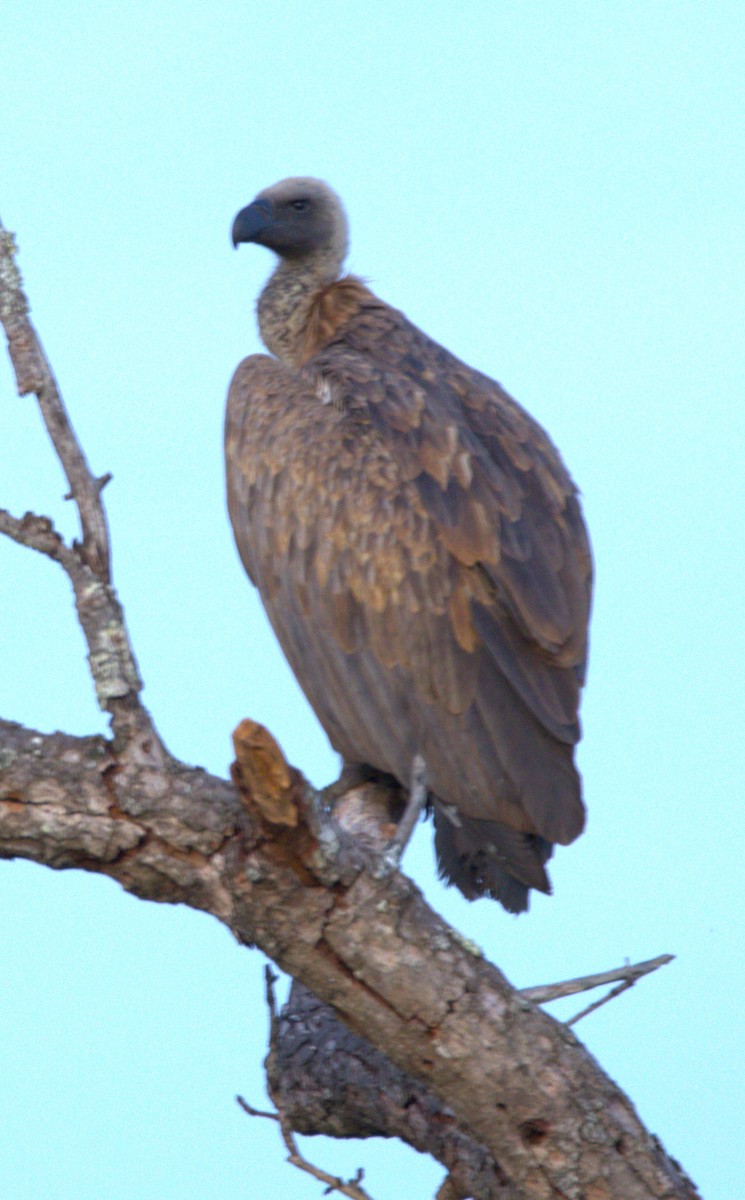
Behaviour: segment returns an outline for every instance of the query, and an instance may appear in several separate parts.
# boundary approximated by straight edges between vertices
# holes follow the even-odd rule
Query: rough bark
[[[245,721],[236,732],[232,783],[172,759],[139,699],[140,682],[120,607],[108,575],[109,549],[104,522],[85,513],[99,495],[59,400],[52,421],[66,429],[52,437],[68,473],[84,531],[82,545],[66,546],[45,517],[0,515],[0,531],[59,562],[71,580],[99,702],[112,717],[112,739],[35,732],[0,720],[0,858],[21,857],[57,868],[76,868],[106,873],[142,899],[185,904],[210,912],[229,927],[242,945],[256,945],[332,1009],[361,1041],[352,1043],[368,1080],[364,1118],[337,1092],[348,1113],[334,1115],[340,1133],[351,1124],[403,1137],[451,1167],[450,1194],[591,1200],[692,1200],[697,1190],[640,1122],[630,1101],[602,1071],[573,1033],[515,991],[495,967],[428,908],[413,882],[382,865],[379,855],[349,833],[339,812],[333,815],[259,725]],[[0,230],[0,309],[20,390],[47,394],[53,377],[29,320],[9,236]],[[287,1030],[276,1046],[271,1086],[282,1097],[282,1045],[295,1065],[298,1038],[288,1016]],[[315,1049],[330,1042],[307,1010],[302,1041],[323,1074],[329,1061]],[[330,1121],[330,1117],[293,1112],[295,1127]],[[390,1093],[409,1103],[409,1118],[391,1113]],[[470,1165],[458,1175],[458,1144]],[[73,473],[83,461],[88,482]],[[353,790],[352,809],[367,784]]]
[[[419,1151],[431,1154],[447,1167],[453,1196],[516,1198],[521,1195],[504,1175],[487,1148],[460,1128],[451,1109],[444,1105],[419,1081],[399,1069],[379,1051],[338,1021],[330,1007],[320,1002],[308,989],[294,980],[288,1000],[277,1019],[266,1064],[268,1086],[272,1099],[296,1132],[344,1138],[383,1136],[401,1139]]]
[[[456,1119],[488,1149],[513,1188],[494,1195],[667,1197],[696,1195],[639,1121],[630,1102],[602,1072],[573,1034],[516,992],[498,971],[428,908],[414,885],[399,873],[378,878],[355,859],[354,848],[344,846],[344,830],[330,826],[324,845],[313,836],[301,813],[288,838],[286,825],[272,828],[247,796],[248,811],[228,783],[170,760],[155,768],[147,745],[121,765],[106,739],[44,735],[1,723],[0,852],[6,857],[18,855],[56,867],[76,867],[103,872],[143,899],[183,903],[214,913],[244,945],[258,944],[274,961],[333,1007],[353,1029],[446,1100]],[[298,774],[293,774],[298,806],[309,802]]]

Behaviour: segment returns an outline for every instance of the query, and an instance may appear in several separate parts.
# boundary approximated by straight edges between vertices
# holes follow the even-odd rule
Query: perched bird
[[[232,243],[258,243],[280,258],[257,303],[260,334],[272,357],[256,354],[240,362],[229,388],[225,438],[228,508],[241,560],[259,593],[283,650],[333,746],[347,764],[391,775],[406,787],[415,754],[425,759],[439,873],[469,898],[491,895],[513,913],[527,909],[529,888],[551,891],[545,866],[555,843],[568,844],[583,831],[584,809],[572,751],[580,735],[577,710],[585,672],[592,569],[589,543],[573,481],[547,434],[496,382],[461,362],[370,291],[358,277],[340,274],[348,245],[348,224],[340,199],[325,182],[293,177],[268,188],[234,218]]]

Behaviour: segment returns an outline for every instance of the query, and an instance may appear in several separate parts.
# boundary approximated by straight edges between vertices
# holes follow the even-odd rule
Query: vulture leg
[[[427,798],[427,780],[426,765],[421,755],[417,754],[413,759],[411,771],[409,791],[406,805],[395,835],[386,848],[382,857],[384,870],[394,870],[398,868],[407,845],[410,840],[417,822],[426,804]]]

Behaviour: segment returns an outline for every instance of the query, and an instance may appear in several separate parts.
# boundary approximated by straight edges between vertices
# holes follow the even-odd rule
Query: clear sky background
[[[224,775],[230,759],[230,731],[244,715],[268,724],[292,760],[320,785],[336,775],[335,757],[284,663],[234,550],[223,499],[222,414],[226,388],[238,359],[259,349],[252,305],[272,262],[266,250],[229,247],[231,218],[262,186],[298,172],[326,177],[345,199],[352,224],[351,268],[456,354],[500,380],[551,432],[581,488],[596,555],[597,587],[581,755],[589,829],[552,863],[555,893],[517,920],[487,901],[470,906],[434,878],[431,827],[421,826],[403,864],[443,915],[479,943],[517,986],[556,980],[670,952],[677,961],[579,1025],[578,1033],[710,1200],[739,1199],[743,1180],[743,614],[744,11],[740,2],[336,2],[255,4],[210,0],[80,4],[2,0],[0,215],[17,234],[33,315],[94,471],[115,475],[105,494],[113,535],[114,569],[155,720],[173,754]],[[263,1196],[317,1197],[321,1186],[287,1166],[274,1126],[244,1117],[232,1101],[236,1092],[261,1105],[266,1028],[259,952],[240,949],[217,922],[190,910],[140,903],[107,880],[16,863],[0,863],[0,1194],[14,1200],[237,1200]],[[43,730],[102,731],[64,574],[32,552],[0,542],[0,714]],[[0,505],[48,513],[72,536],[76,520],[32,398],[18,399],[6,362],[0,362]],[[304,1141],[306,1152],[331,1171],[350,1174],[361,1164],[375,1200],[433,1195],[443,1171],[397,1144]]]

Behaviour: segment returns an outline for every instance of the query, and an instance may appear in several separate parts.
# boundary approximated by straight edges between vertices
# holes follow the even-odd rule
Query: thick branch
[[[29,316],[29,306],[15,259],[16,249],[14,237],[0,224],[0,319],[5,329],[10,357],[14,368],[19,395],[36,394],[45,424],[68,480],[71,495],[78,508],[82,533],[81,558],[97,579],[104,583],[110,582],[110,554],[107,522],[100,495],[104,480],[98,480],[92,474],[71,425],[54,375]]]
[[[60,733],[44,735],[0,719],[0,858],[20,857],[59,869],[79,868],[109,875],[129,891],[146,899],[187,904],[227,920],[233,910],[219,879],[227,846],[244,820],[231,785],[198,769],[184,767],[169,760],[167,771],[149,761],[146,747],[130,769],[120,767],[113,744],[101,736],[79,738]]]
[[[114,739],[43,735],[0,720],[0,857],[22,857],[58,868],[76,867],[106,874],[143,899],[187,904],[214,914],[246,945],[255,944],[338,1013],[345,1023],[451,1108],[456,1126],[485,1148],[494,1167],[493,1192],[481,1174],[478,1195],[608,1200],[694,1200],[695,1188],[644,1129],[627,1098],[607,1079],[571,1032],[540,1011],[427,907],[414,885],[400,874],[366,868],[375,857],[366,833],[349,836],[352,823],[369,825],[370,806],[351,795],[335,806],[336,822],[262,727],[246,722],[238,731],[233,785],[170,759],[139,699],[140,681],[116,594],[108,583],[108,543],[98,481],[93,479],[70,426],[52,372],[30,323],[10,235],[0,232],[0,308],[20,393],[35,391],[80,512],[84,544],[67,548],[46,517],[0,515],[0,531],[59,562],[72,582],[100,704],[111,714]]]
[[[399,1069],[381,1052],[340,1023],[329,1006],[323,1003],[296,980],[277,1020],[266,1064],[268,1087],[274,1103],[296,1132],[344,1138],[393,1137],[406,1142],[418,1151],[429,1154],[448,1169],[453,1194],[483,1200],[496,1196],[504,1200],[519,1196],[486,1147],[460,1128],[451,1109],[437,1099],[425,1085]]]
[[[76,739],[57,734],[45,738],[4,722],[0,728],[0,855],[19,855],[57,867],[76,866],[109,874],[142,898],[184,903],[215,913],[244,944],[257,943],[276,963],[336,1009],[348,1026],[447,1101],[459,1125],[486,1147],[517,1195],[542,1197],[594,1195],[639,1200],[651,1197],[696,1197],[695,1189],[642,1126],[630,1102],[602,1072],[571,1032],[516,993],[503,977],[427,907],[414,885],[400,874],[377,879],[364,870],[327,887],[331,860],[307,832],[276,825],[274,834],[260,812],[246,813],[228,783],[172,762],[153,767],[145,760],[120,772],[111,745],[101,739]]]

